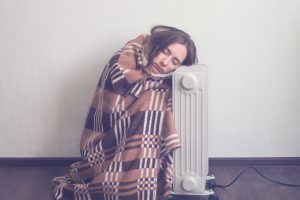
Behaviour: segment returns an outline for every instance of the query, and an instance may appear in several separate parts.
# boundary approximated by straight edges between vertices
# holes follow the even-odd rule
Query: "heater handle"
[[[195,190],[197,186],[197,182],[196,178],[195,178],[191,176],[187,176],[183,178],[181,184],[182,184],[182,188],[186,191],[190,191],[188,192]]]
[[[188,90],[191,90],[195,88],[197,84],[197,80],[195,76],[195,75],[188,73],[190,74],[187,74],[182,77],[180,83],[181,81],[181,85],[184,89]]]

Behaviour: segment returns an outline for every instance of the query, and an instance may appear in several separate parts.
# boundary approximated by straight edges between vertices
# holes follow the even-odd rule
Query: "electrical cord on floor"
[[[238,180],[240,176],[248,170],[251,169],[253,170],[262,177],[267,180],[274,183],[286,186],[293,187],[300,187],[300,184],[293,184],[285,183],[278,181],[272,179],[268,177],[263,174],[258,170],[254,167],[249,167],[240,172],[234,180],[228,184],[224,185],[220,185],[216,184],[216,182],[214,181],[210,183],[209,184],[210,187],[213,188],[217,187],[222,188],[228,187],[230,186]]]

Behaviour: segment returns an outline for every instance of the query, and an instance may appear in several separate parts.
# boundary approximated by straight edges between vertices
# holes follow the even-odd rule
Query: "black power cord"
[[[267,180],[274,183],[286,186],[293,187],[300,187],[300,184],[293,184],[285,183],[278,181],[272,179],[268,177],[263,174],[257,169],[254,167],[248,167],[240,172],[233,181],[228,184],[224,185],[218,185],[214,179],[208,181],[207,185],[209,188],[213,188],[217,187],[222,188],[228,187],[230,186],[238,180],[240,176],[248,170],[251,169],[253,170],[262,177]]]

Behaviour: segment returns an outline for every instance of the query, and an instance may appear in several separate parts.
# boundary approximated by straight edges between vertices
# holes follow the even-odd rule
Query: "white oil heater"
[[[175,151],[174,158],[174,173],[173,190],[172,192],[173,196],[180,195],[201,195],[214,196],[214,191],[206,189],[206,181],[215,177],[208,177],[208,137],[207,133],[208,129],[207,124],[207,67],[204,65],[199,64],[191,66],[185,66],[179,67],[173,75],[173,112],[177,131],[181,139],[182,147]]]

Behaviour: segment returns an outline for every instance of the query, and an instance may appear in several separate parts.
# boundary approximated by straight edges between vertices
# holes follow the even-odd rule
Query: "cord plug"
[[[210,179],[206,181],[206,187],[210,189],[214,189],[215,188],[217,184],[215,179]]]

